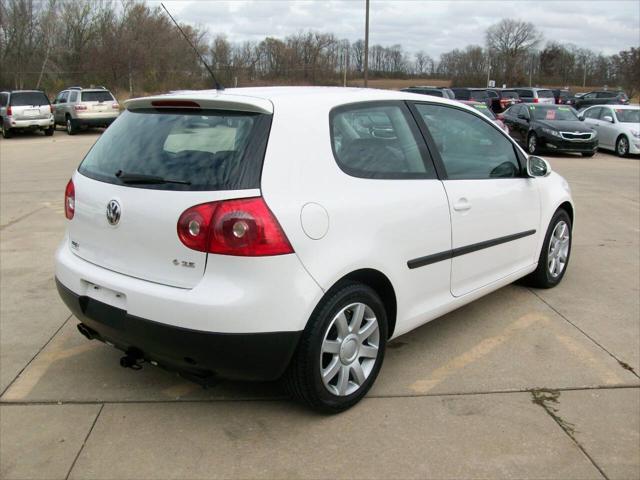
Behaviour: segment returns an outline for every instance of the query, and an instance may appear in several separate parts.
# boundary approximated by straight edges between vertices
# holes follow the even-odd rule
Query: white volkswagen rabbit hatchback
[[[67,185],[65,195],[67,233],[56,254],[56,279],[60,295],[81,323],[77,327],[88,339],[98,339],[125,352],[120,364],[137,369],[146,361],[205,384],[219,377],[249,380],[283,380],[291,394],[316,409],[335,412],[351,407],[367,393],[380,371],[388,341],[520,278],[537,287],[553,287],[562,280],[570,257],[574,209],[568,184],[543,159],[527,155],[513,140],[479,112],[455,101],[402,92],[362,89],[298,87],[190,91],[129,100],[125,111],[92,147]]]

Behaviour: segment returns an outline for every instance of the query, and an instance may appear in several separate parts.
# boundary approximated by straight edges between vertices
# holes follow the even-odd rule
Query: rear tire
[[[629,142],[625,135],[620,135],[616,141],[615,150],[617,155],[621,157],[626,157],[629,153]]]
[[[585,157],[590,158],[594,156],[595,154],[595,152],[590,152],[586,153],[582,153],[582,156]]]
[[[5,120],[0,120],[1,124],[2,124],[1,129],[2,127],[2,137],[6,139],[10,138],[12,137],[12,133],[10,128],[6,128],[4,121]]]
[[[328,413],[338,413],[351,407],[364,397],[376,379],[383,361],[388,332],[386,311],[380,298],[374,290],[362,283],[346,282],[322,299],[312,314],[300,340],[298,347],[283,378],[284,385],[291,396],[316,410]]]
[[[536,270],[523,279],[524,283],[530,286],[538,288],[550,288],[554,287],[560,283],[568,267],[571,252],[572,234],[572,225],[571,220],[567,212],[563,209],[559,209],[555,213],[549,225],[539,258]]]
[[[77,132],[77,128],[75,124],[75,123],[71,117],[67,117],[66,120],[66,130],[69,136],[70,135],[75,135]]]
[[[55,129],[55,127],[50,127],[52,128],[45,129],[44,132],[45,136],[53,136]]]

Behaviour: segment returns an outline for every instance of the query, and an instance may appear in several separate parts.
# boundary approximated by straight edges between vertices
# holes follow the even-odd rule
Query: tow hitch
[[[130,368],[134,370],[140,370],[144,361],[143,355],[141,351],[134,348],[127,350],[127,351],[125,356],[121,357],[120,361],[120,365],[124,368]]]

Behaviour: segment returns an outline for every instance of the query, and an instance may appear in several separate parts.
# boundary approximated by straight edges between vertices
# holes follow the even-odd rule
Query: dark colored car
[[[593,91],[586,94],[575,99],[575,108],[579,110],[593,105],[614,104],[628,104],[629,102],[628,96],[623,91]]]
[[[454,92],[450,89],[445,87],[425,86],[414,86],[402,89],[401,91],[426,95],[430,95],[443,98],[451,99],[455,98]]]
[[[460,100],[471,101],[475,101],[487,104],[487,106],[491,106],[491,100],[487,92],[487,88],[451,88],[455,95],[455,99]]]
[[[491,108],[494,113],[501,113],[514,104],[518,103],[521,101],[517,92],[512,89],[506,89],[492,88],[486,90],[491,100]]]
[[[503,120],[510,130],[510,135],[531,154],[536,154],[542,151],[553,152],[575,152],[587,157],[593,156],[597,150],[598,144],[597,132],[579,119],[574,109],[568,106],[543,104],[518,104],[509,108],[503,115]]]
[[[569,90],[563,89],[554,89],[552,90],[554,97],[556,105],[557,104],[573,105],[575,100],[573,94]]]

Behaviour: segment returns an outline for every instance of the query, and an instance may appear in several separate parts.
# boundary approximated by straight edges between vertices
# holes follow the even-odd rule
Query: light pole
[[[366,9],[365,30],[365,34],[364,57],[364,87],[366,88],[368,85],[368,61],[369,39],[369,0],[365,0],[366,2]]]

